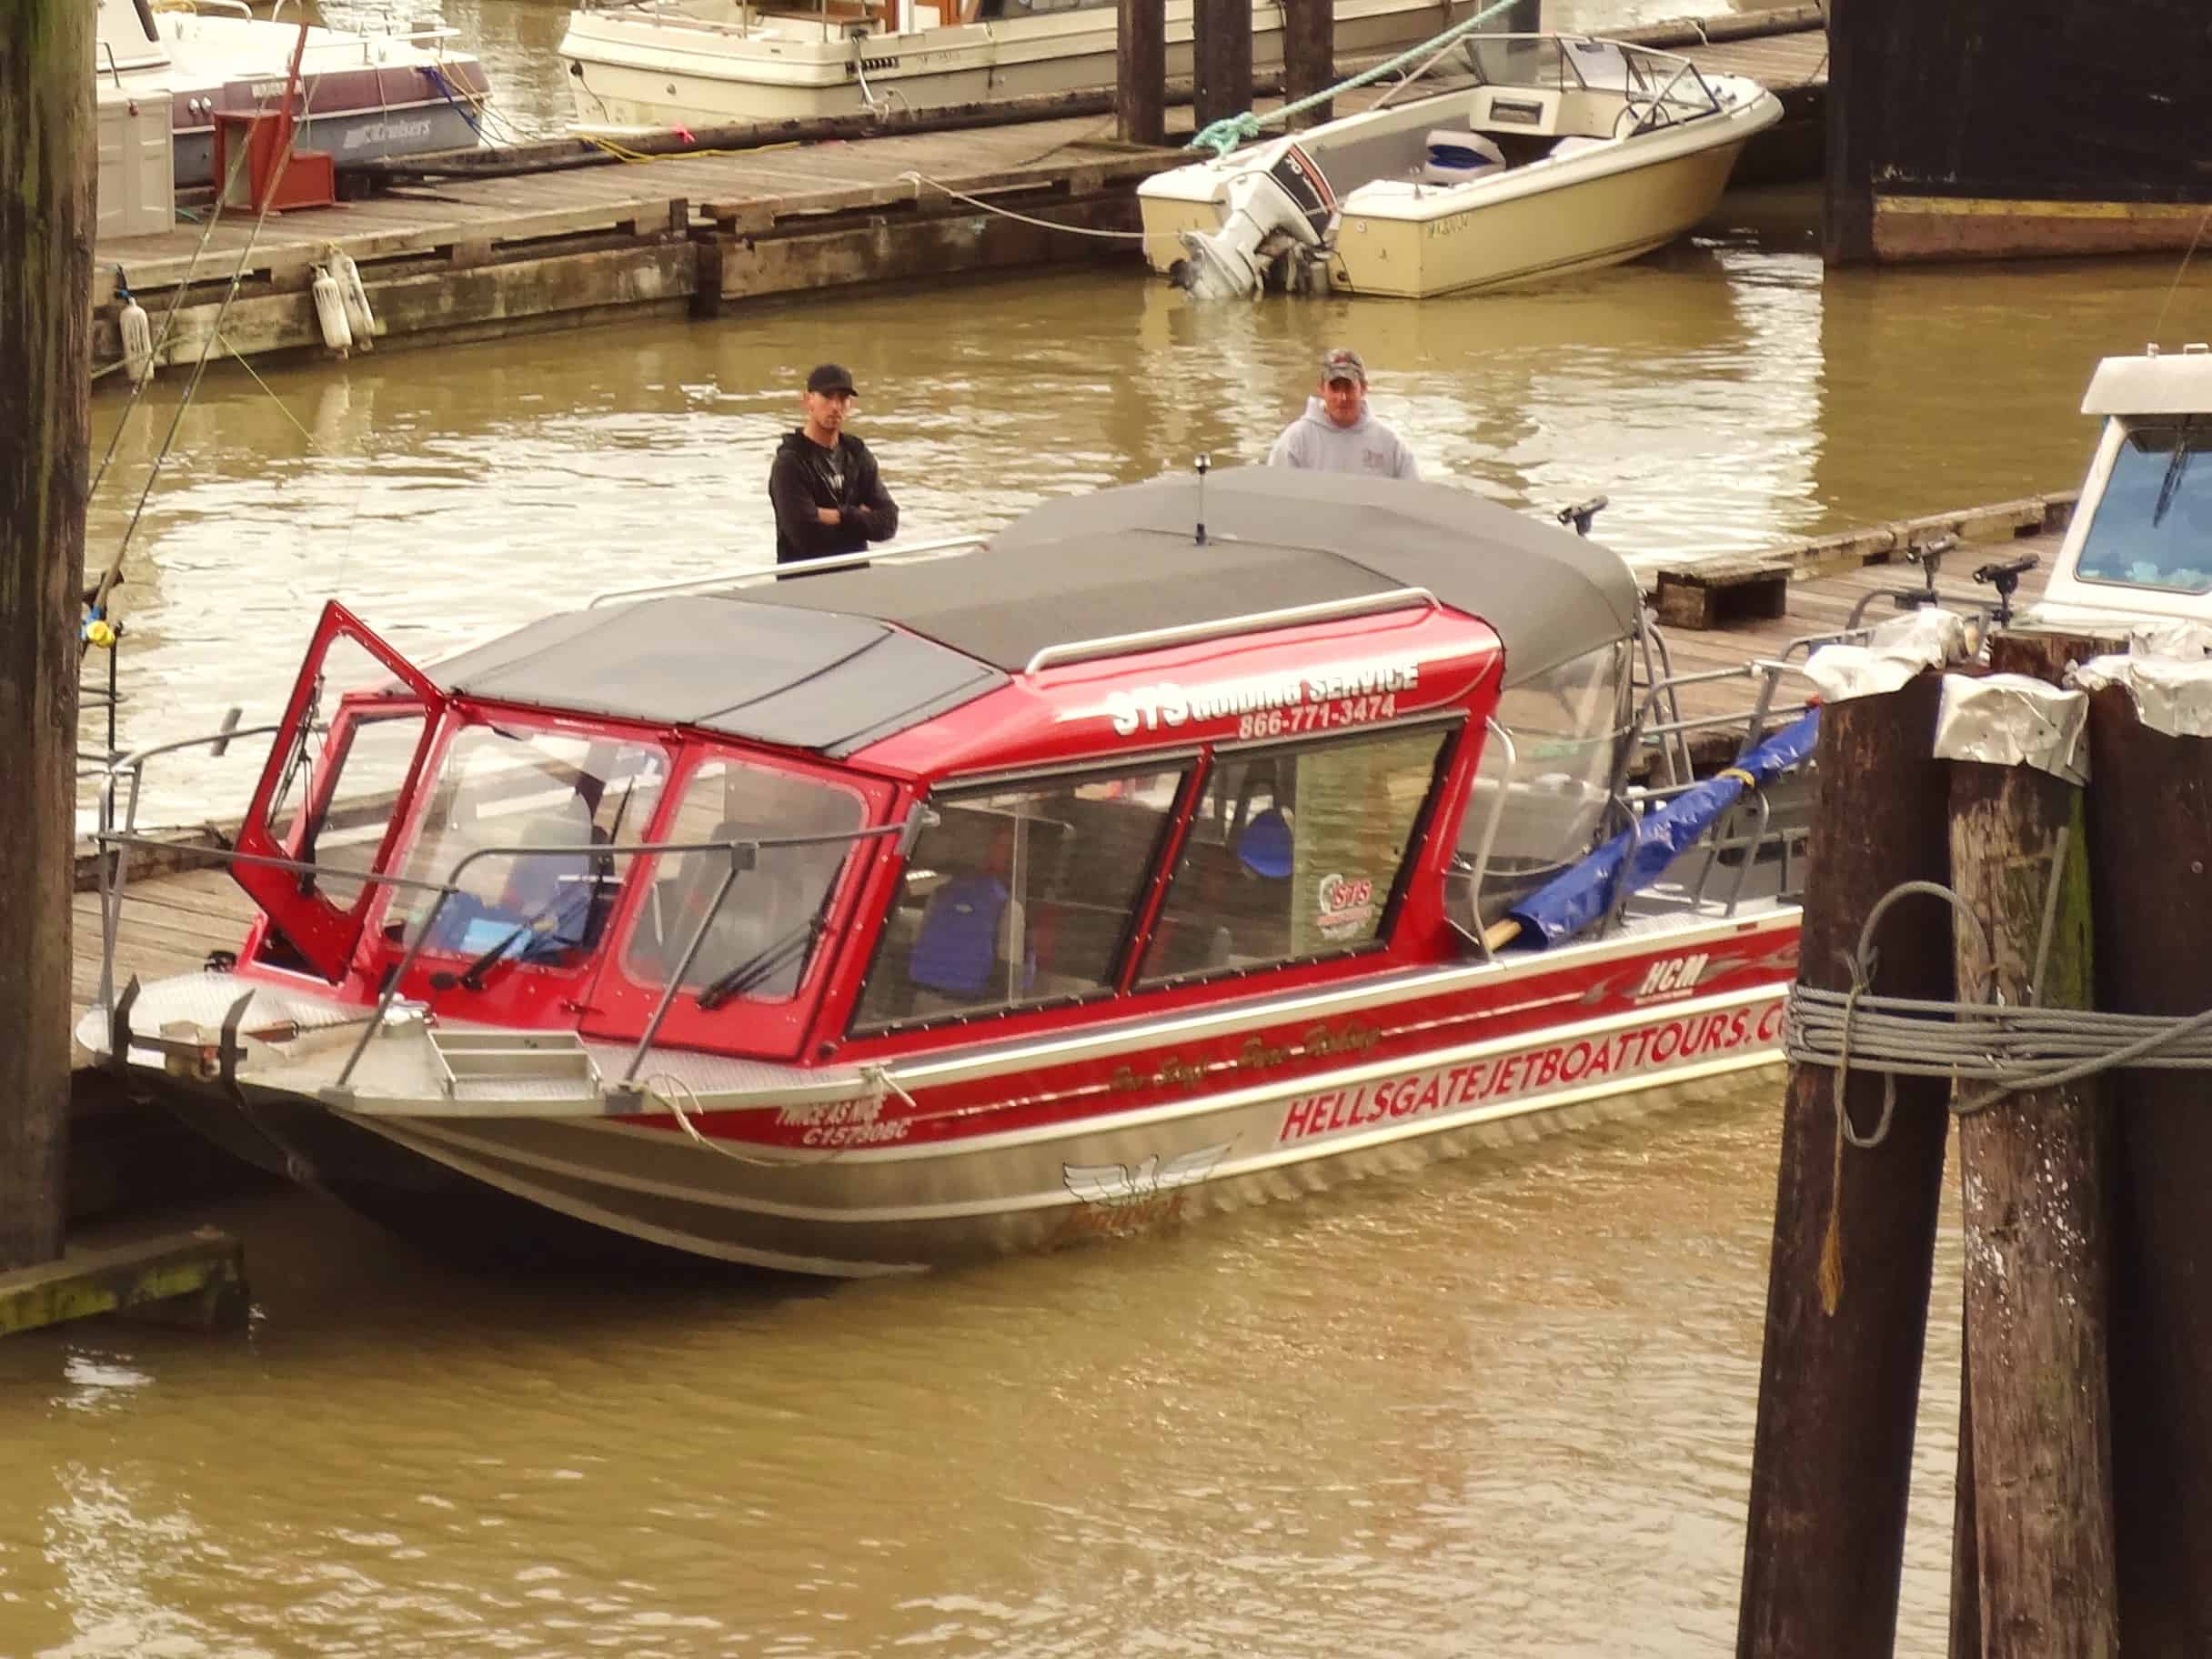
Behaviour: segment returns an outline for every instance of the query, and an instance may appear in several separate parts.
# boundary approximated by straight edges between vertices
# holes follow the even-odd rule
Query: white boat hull
[[[1112,6],[1090,6],[1017,19],[832,40],[772,18],[747,32],[680,15],[592,9],[573,14],[558,51],[568,62],[578,120],[587,126],[684,126],[827,117],[863,113],[873,99],[888,107],[940,107],[1111,88],[1116,77],[1116,12]],[[1457,15],[1445,0],[1338,0],[1334,40],[1340,57],[1389,50],[1435,34]],[[1192,70],[1192,7],[1189,0],[1170,0],[1167,11],[1167,75],[1187,78]],[[1255,72],[1281,68],[1282,7],[1262,0],[1252,13]]]
[[[1548,99],[1543,128],[1522,132],[1490,113],[1523,96],[1513,85],[1487,85],[1367,111],[1221,157],[1169,169],[1144,181],[1138,190],[1147,261],[1160,273],[1174,275],[1187,256],[1237,243],[1258,266],[1318,267],[1333,291],[1419,299],[1538,280],[1633,259],[1682,236],[1714,209],[1746,143],[1782,116],[1779,101],[1747,79],[1709,76],[1714,104],[1687,119],[1644,128],[1630,119],[1640,108],[1622,95],[1538,89],[1525,96]],[[1433,141],[1490,142],[1489,134],[1551,153],[1523,154],[1506,165],[1442,176],[1423,162]],[[1287,176],[1312,189],[1305,202],[1282,195],[1250,198],[1250,186]],[[1292,232],[1307,245],[1272,252]],[[1253,266],[1235,263],[1234,292]],[[1221,284],[1201,283],[1201,294],[1219,295]]]
[[[1432,297],[1564,276],[1637,258],[1684,235],[1716,207],[1741,150],[1741,140],[1517,196],[1478,202],[1433,216],[1347,213],[1340,226],[1329,268],[1332,288],[1354,294],[1412,298]]]

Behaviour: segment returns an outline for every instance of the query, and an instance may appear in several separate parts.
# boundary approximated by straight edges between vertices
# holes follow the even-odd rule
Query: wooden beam
[[[1245,112],[1252,107],[1253,90],[1252,25],[1252,14],[1249,0],[1193,0],[1194,62],[1193,116],[1198,127]]]
[[[182,1232],[122,1229],[79,1233],[58,1260],[0,1273],[0,1336],[106,1313],[135,1313],[205,1329],[234,1329],[244,1325],[246,1309],[241,1248],[235,1239],[210,1226]]]
[[[1115,111],[1117,137],[1121,142],[1156,146],[1163,143],[1165,69],[1164,0],[1118,0]]]
[[[1325,90],[1337,80],[1333,53],[1333,6],[1330,0],[1283,0],[1283,91],[1286,101],[1293,102]],[[1288,126],[1294,130],[1315,126],[1334,117],[1332,99],[1315,106],[1290,118]]]
[[[1874,1149],[1838,1148],[1834,1073],[1823,1066],[1794,1065],[1785,1108],[1736,1650],[1739,1659],[1886,1659],[1893,1653],[1921,1370],[1947,1131],[1946,1080],[1898,1078],[1888,1135]],[[1946,874],[1946,773],[1931,754],[1940,679],[1928,674],[1889,694],[1845,699],[1824,709],[1817,749],[1818,798],[1807,863],[1820,873],[1808,891],[1797,965],[1800,984],[1832,991],[1848,988],[1845,960],[1870,908],[1901,881]],[[1883,940],[1876,990],[1885,995],[1948,1000],[1953,970],[1944,917],[1904,916]],[[1884,1117],[1885,1079],[1863,1069],[1850,1073],[1843,1104],[1860,1134],[1870,1135]]]
[[[90,316],[78,297],[89,288],[95,226],[91,12],[77,0],[21,0],[0,42],[0,377],[14,413],[0,423],[0,1270],[54,1260],[64,1244],[69,1051],[68,1002],[78,638],[89,440]]]

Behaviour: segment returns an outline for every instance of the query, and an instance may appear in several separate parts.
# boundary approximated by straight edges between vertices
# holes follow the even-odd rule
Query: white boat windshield
[[[598,734],[529,729],[505,723],[464,725],[447,743],[400,873],[421,882],[454,882],[457,889],[438,909],[429,950],[478,957],[488,951],[525,962],[570,961],[595,941],[627,874],[628,857],[595,854],[592,849],[639,839],[656,809],[668,771],[668,757],[656,744]],[[386,936],[408,943],[431,913],[433,894],[401,887],[387,917]],[[540,850],[469,856],[505,847]]]
[[[1484,743],[1474,787],[1460,827],[1456,850],[1468,867],[1480,869],[1476,905],[1485,925],[1494,921],[1523,897],[1586,854],[1610,827],[1606,812],[1613,779],[1629,733],[1632,691],[1628,642],[1621,640],[1504,689],[1494,717],[1505,738],[1492,733]]]
[[[2197,595],[2212,592],[2212,418],[2181,417],[2164,420],[2136,420],[2127,422],[2079,550],[2076,572],[2082,580]]]
[[[674,979],[709,1009],[728,1000],[787,1001],[795,996],[820,941],[827,902],[866,817],[866,802],[853,789],[719,754],[695,766],[684,780],[673,814],[657,840],[695,850],[653,857],[646,897],[621,951],[622,970],[634,982],[659,990]],[[783,841],[758,847],[734,871],[731,854],[713,843]]]
[[[1465,61],[1480,81],[1495,85],[1574,92],[1607,93],[1633,100],[1640,106],[1655,106],[1666,115],[1681,118],[1718,109],[1718,100],[1689,60],[1617,43],[1553,35],[1477,35],[1464,42]]]

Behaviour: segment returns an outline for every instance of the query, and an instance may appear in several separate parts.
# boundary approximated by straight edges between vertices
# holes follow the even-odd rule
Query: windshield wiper
[[[813,945],[826,927],[828,913],[838,883],[833,880],[827,884],[823,897],[811,916],[780,938],[721,975],[699,991],[696,1003],[703,1010],[711,1011],[733,998],[752,990],[798,959],[802,972]]]
[[[549,939],[567,949],[581,942],[559,938],[560,931],[587,910],[600,883],[612,879],[597,873],[574,880],[576,886],[559,893],[545,906],[522,920],[457,974],[441,971],[431,975],[432,988],[444,990],[457,987],[478,991],[486,989],[489,973],[504,960],[509,965],[527,960]],[[539,936],[518,950],[517,945],[533,934]]]

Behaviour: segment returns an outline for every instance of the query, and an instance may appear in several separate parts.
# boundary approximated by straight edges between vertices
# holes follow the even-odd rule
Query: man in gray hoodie
[[[1420,477],[1413,454],[1390,427],[1369,414],[1366,406],[1366,374],[1362,358],[1352,349],[1336,348],[1322,356],[1321,381],[1303,415],[1286,427],[1269,454],[1270,466],[1414,480]]]

